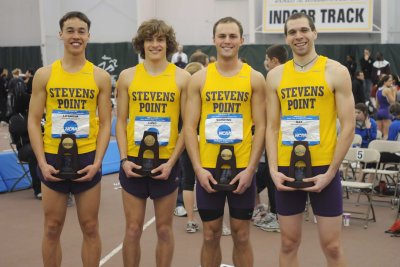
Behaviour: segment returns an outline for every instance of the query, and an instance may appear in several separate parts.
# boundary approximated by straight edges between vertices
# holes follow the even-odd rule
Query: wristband
[[[120,160],[120,167],[122,167],[125,162],[128,161],[128,158],[124,158]]]

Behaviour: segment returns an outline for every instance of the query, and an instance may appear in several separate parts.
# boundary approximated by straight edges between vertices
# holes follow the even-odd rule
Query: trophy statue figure
[[[234,152],[234,147],[226,145],[221,145],[216,165],[216,176],[214,177],[218,183],[216,184],[211,184],[212,188],[218,191],[232,191],[236,189],[238,185],[238,183],[233,184],[229,184],[233,178],[237,175],[236,158]],[[229,167],[227,168],[221,168],[223,167]]]
[[[292,182],[285,182],[285,186],[296,188],[304,188],[313,186],[315,184],[312,182],[304,182],[303,179],[312,177],[311,161],[311,157],[309,149],[308,142],[306,141],[294,141],[293,147],[291,155],[289,170],[289,177],[296,179]]]
[[[56,168],[60,172],[55,176],[61,179],[69,179],[73,180],[81,177],[84,175],[76,173],[79,169],[78,158],[78,152],[76,140],[76,136],[73,134],[62,134],[57,156],[56,163]]]
[[[160,174],[162,172],[151,173],[152,170],[160,165],[159,154],[159,144],[158,140],[157,133],[152,131],[144,131],[142,141],[141,139],[140,145],[139,152],[137,160],[137,164],[143,167],[140,169],[134,169],[133,171],[144,176],[155,176]],[[152,158],[146,157],[146,159],[144,155],[146,151],[152,152]]]

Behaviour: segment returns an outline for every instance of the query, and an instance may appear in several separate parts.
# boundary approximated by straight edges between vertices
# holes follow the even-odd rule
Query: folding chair
[[[381,156],[379,167],[377,172],[379,180],[377,181],[377,185],[382,180],[382,176],[386,178],[387,184],[392,184],[395,188],[394,192],[393,199],[396,198],[397,192],[397,185],[400,181],[399,179],[400,159],[399,155],[396,154],[400,152],[400,141],[380,140],[372,140],[368,147],[369,148],[375,149],[380,152]],[[365,170],[366,173],[373,173],[375,170]],[[387,157],[395,159],[393,160],[388,160]],[[392,203],[392,209],[395,207]],[[388,183],[390,179],[391,183]]]
[[[353,189],[359,190],[359,194],[357,199],[357,203],[360,204],[360,198],[361,194],[365,195],[367,199],[367,208],[366,212],[350,211],[351,213],[365,215],[364,217],[358,217],[352,216],[352,218],[365,220],[364,229],[368,228],[368,223],[371,219],[376,223],[376,218],[372,200],[373,184],[368,182],[360,181],[362,182],[352,181],[341,181],[342,185],[345,189]],[[358,173],[364,176],[363,170],[363,166],[369,163],[376,163],[376,169],[374,175],[376,179],[377,171],[376,173],[378,167],[380,158],[380,154],[377,150],[373,149],[365,148],[350,148],[348,152],[346,153],[345,160],[349,162],[350,164],[354,162],[355,164],[355,173]],[[370,218],[370,214],[372,211],[372,218]]]
[[[360,147],[362,143],[362,136],[358,134],[355,134],[353,139],[352,146],[353,147]]]

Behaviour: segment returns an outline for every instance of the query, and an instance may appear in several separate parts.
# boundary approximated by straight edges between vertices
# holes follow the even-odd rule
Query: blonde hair
[[[189,72],[192,75],[203,68],[203,65],[201,63],[197,62],[192,62],[187,65],[186,64],[185,70]]]

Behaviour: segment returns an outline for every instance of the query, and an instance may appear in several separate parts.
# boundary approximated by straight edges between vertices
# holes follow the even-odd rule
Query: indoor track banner
[[[372,32],[373,26],[373,0],[264,0],[263,7],[263,24],[262,31],[265,33],[283,33],[284,23],[291,14],[301,12],[308,14],[314,21],[318,32],[333,32],[337,33],[344,32]]]

